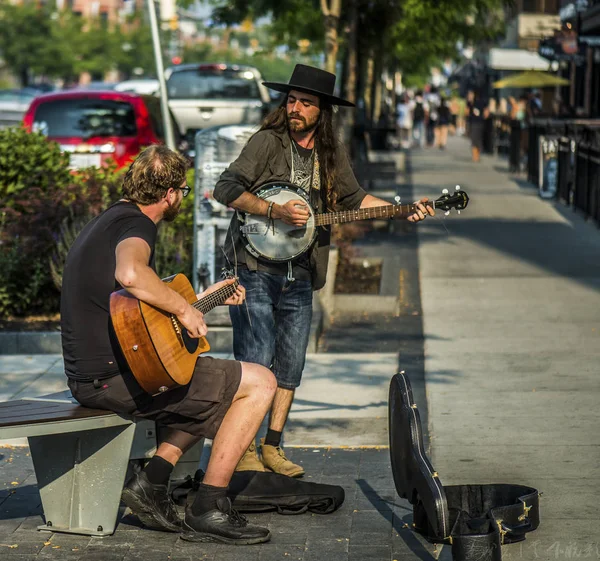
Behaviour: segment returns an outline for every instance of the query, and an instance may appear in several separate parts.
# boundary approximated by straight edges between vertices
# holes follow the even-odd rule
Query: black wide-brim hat
[[[276,91],[287,93],[292,90],[296,90],[301,91],[315,95],[334,105],[343,106],[354,107],[353,103],[333,95],[335,86],[336,76],[329,72],[313,67],[301,64],[297,64],[288,83],[268,82],[263,82],[263,85]]]

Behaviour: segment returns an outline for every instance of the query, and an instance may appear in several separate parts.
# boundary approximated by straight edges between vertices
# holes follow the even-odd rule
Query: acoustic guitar
[[[123,289],[110,294],[110,313],[113,326],[118,340],[129,367],[139,384],[146,392],[155,395],[182,385],[186,385],[192,378],[197,357],[201,354],[209,351],[210,347],[205,337],[192,338],[174,315],[157,308],[139,300]],[[239,284],[237,280],[198,300],[191,284],[184,274],[178,274],[162,280],[172,289],[185,298],[189,303],[202,312],[206,313],[224,302],[234,294]]]

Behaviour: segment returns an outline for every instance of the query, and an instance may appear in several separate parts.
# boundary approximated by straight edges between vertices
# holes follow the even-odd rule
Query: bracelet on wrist
[[[269,220],[271,219],[272,211],[274,203],[272,200],[269,204],[267,212],[267,217]]]

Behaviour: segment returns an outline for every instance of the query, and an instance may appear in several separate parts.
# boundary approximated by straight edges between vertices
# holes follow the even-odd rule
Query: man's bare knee
[[[277,382],[273,373],[267,368],[258,364],[242,362],[242,375],[240,385],[235,397],[237,399],[244,397],[264,396],[264,398],[270,401],[274,397],[277,387]]]

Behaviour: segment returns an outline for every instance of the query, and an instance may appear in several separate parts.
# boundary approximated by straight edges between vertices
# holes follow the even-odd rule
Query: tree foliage
[[[503,4],[503,0],[403,0],[399,16],[389,28],[388,43],[391,48],[390,52],[398,67],[408,74],[419,74],[443,59],[457,57],[457,43],[469,44],[496,38],[503,28],[497,13]]]
[[[26,3],[18,5],[2,2],[0,6],[0,52],[8,67],[20,78],[22,85],[27,85],[33,75],[62,79],[68,82],[76,78],[83,72],[87,72],[99,80],[108,70],[119,70],[129,77],[135,68],[141,68],[144,74],[153,74],[154,64],[150,29],[139,14],[132,16],[120,26],[110,26],[98,19],[85,19],[68,10],[52,11],[46,4]]]
[[[324,51],[324,29],[319,0],[225,0],[214,0],[215,7],[213,13],[213,18],[218,24],[229,25],[238,24],[248,18],[256,19],[266,16],[271,17],[270,32],[270,48],[279,45],[285,45],[295,51],[302,50],[299,46],[299,41],[308,40],[310,44],[307,54]]]
[[[342,0],[342,15],[339,24],[339,45],[344,48],[347,37],[349,6],[354,1],[357,7],[360,48],[367,51],[377,50],[380,63],[391,64],[405,73],[416,75],[445,58],[457,55],[457,42],[476,42],[496,37],[502,29],[499,13],[501,7],[512,0]],[[258,17],[268,15],[272,18],[273,36],[275,40],[294,46],[300,38],[308,38],[322,51],[324,44],[323,40],[324,24],[319,0],[215,0],[215,20],[228,25],[239,23],[248,17]]]

